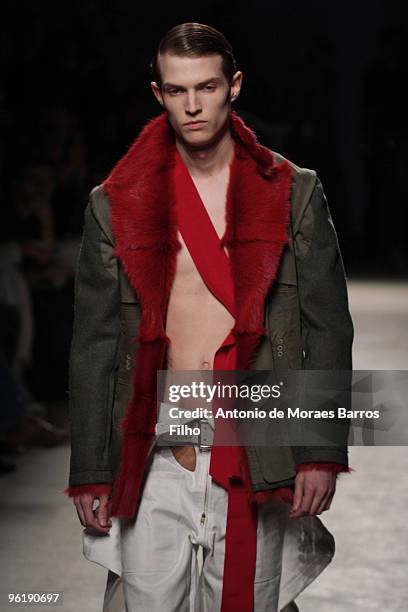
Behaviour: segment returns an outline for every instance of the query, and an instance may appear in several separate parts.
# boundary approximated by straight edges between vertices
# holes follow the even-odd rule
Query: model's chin
[[[191,131],[187,133],[183,131],[183,138],[186,143],[187,144],[192,147],[199,147],[204,148],[213,145],[217,140],[217,133],[211,132],[205,129],[201,129],[203,130]]]

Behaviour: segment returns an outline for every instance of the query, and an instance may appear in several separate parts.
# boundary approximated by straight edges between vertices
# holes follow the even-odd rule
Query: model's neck
[[[176,147],[192,176],[203,179],[218,175],[228,167],[234,155],[234,143],[229,126],[217,141],[202,148],[189,147],[186,143],[176,138]]]

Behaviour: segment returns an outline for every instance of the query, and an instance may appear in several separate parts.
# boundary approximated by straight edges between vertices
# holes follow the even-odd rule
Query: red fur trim
[[[113,486],[108,483],[98,483],[96,484],[86,484],[67,487],[63,492],[70,497],[78,496],[84,493],[88,493],[93,494],[97,497],[101,495],[106,494],[111,495]]]
[[[234,111],[231,114],[231,127],[233,134],[238,137],[245,146],[257,163],[260,174],[265,177],[271,177],[275,174],[276,170],[275,158],[272,151],[259,143],[255,132],[245,124],[241,117]]]
[[[258,504],[263,504],[272,501],[278,500],[287,503],[291,504],[293,501],[294,494],[293,490],[289,487],[279,487],[281,488],[270,490],[264,491],[260,491],[253,494],[254,501]]]
[[[296,465],[296,472],[303,472],[312,470],[329,471],[335,472],[337,474],[343,472],[350,473],[355,470],[344,465],[334,462],[309,462]]]
[[[156,372],[164,367],[166,350],[170,341],[164,330],[168,302],[175,274],[177,254],[181,246],[178,236],[173,175],[175,160],[175,135],[165,112],[148,122],[125,156],[118,162],[102,185],[112,204],[112,227],[115,240],[115,252],[141,304],[141,317],[132,383],[132,394],[122,423],[123,439],[120,470],[113,489],[113,515],[132,517],[136,508],[149,448],[153,439],[157,417]],[[265,331],[263,323],[265,297],[275,279],[283,249],[288,241],[287,233],[290,211],[290,195],[292,183],[292,170],[289,161],[277,164],[273,152],[258,143],[256,136],[234,111],[230,117],[235,149],[227,191],[225,232],[221,242],[228,249],[235,288],[237,315],[233,331],[237,341],[237,369],[247,368]]]

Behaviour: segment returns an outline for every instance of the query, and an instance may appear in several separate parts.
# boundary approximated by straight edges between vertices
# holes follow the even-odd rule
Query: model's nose
[[[186,105],[185,109],[186,111],[189,115],[193,115],[201,111],[201,106],[199,98],[196,92],[189,92],[186,99]]]

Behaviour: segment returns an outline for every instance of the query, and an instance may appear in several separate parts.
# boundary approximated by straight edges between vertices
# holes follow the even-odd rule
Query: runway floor
[[[336,496],[330,511],[322,515],[322,520],[336,538],[336,554],[332,563],[322,574],[297,600],[301,612],[400,612],[408,610],[407,554],[408,546],[407,508],[408,504],[408,453],[406,447],[351,447],[350,464],[356,471],[350,475],[346,474],[339,477]],[[0,612],[13,609],[6,605],[8,592],[37,592],[42,591],[63,592],[63,612],[101,612],[106,570],[85,560],[82,556],[81,529],[74,507],[61,492],[66,485],[69,451],[68,446],[52,449],[32,449],[18,459],[17,473],[2,478],[1,531],[0,539],[2,568]],[[350,306],[355,326],[354,369],[408,370],[408,284],[397,283],[353,281],[349,283]]]

